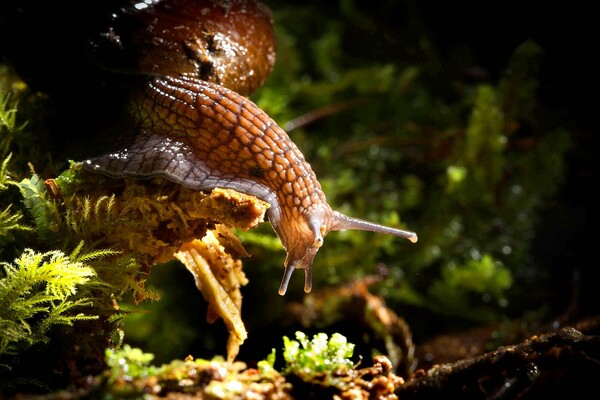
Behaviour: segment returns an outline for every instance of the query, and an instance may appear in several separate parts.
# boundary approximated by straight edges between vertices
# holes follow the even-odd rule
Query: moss
[[[296,340],[292,340],[285,336],[283,337],[284,343],[283,357],[286,363],[285,371],[289,374],[294,374],[305,380],[309,381],[317,375],[325,374],[325,378],[323,380],[325,385],[333,384],[335,375],[342,374],[348,369],[352,369],[355,364],[351,359],[354,351],[354,344],[348,343],[346,338],[339,333],[335,333],[329,338],[327,334],[323,333],[316,334],[310,339],[305,333],[298,331],[295,335]]]
[[[257,368],[252,368],[241,362],[228,362],[218,356],[208,359],[188,357],[184,360],[174,360],[161,365],[153,365],[154,355],[127,345],[119,349],[109,349],[106,353],[108,370],[88,381],[88,385],[80,390],[80,394],[97,398],[134,398],[142,396],[160,398],[166,393],[197,398],[226,399],[252,398],[281,399],[302,398],[317,387],[341,397],[359,393],[366,398],[384,398],[392,394],[404,381],[389,371],[389,362],[383,357],[376,358],[371,366],[360,368],[348,358],[352,356],[354,346],[341,334],[328,335],[323,333],[316,334],[310,339],[302,332],[297,331],[295,341],[284,337],[281,351],[285,360],[285,365],[280,372],[275,367],[276,349],[263,360],[258,361]],[[300,378],[302,383],[291,383]]]
[[[37,253],[31,249],[26,249],[21,256],[12,263],[2,263],[3,272],[0,276],[0,323],[2,327],[0,335],[0,355],[16,355],[39,343],[47,343],[50,339],[47,334],[54,325],[61,324],[72,326],[76,321],[94,319],[99,316],[87,314],[81,310],[92,306],[92,298],[78,295],[82,285],[89,284],[96,276],[94,269],[85,263],[89,260],[113,254],[109,251],[101,251],[85,254],[77,254],[80,248],[69,256],[57,250],[45,253]]]

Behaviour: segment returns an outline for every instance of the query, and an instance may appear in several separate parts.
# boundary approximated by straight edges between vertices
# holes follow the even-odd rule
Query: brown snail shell
[[[92,41],[96,60],[113,69],[150,75],[183,76],[216,83],[247,96],[263,84],[272,71],[275,61],[275,39],[271,11],[264,4],[251,0],[230,0],[226,1],[210,0],[142,0],[132,2],[121,8],[120,12],[113,15],[111,25]]]

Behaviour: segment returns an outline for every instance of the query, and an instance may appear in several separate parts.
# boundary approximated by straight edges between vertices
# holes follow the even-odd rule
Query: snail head
[[[285,294],[294,269],[303,269],[305,273],[304,292],[309,293],[312,288],[312,265],[314,257],[323,243],[325,237],[331,230],[361,230],[388,234],[407,239],[414,243],[418,240],[417,233],[381,225],[368,221],[348,216],[327,207],[315,207],[292,223],[273,226],[287,251],[284,275],[278,291],[281,296]]]
[[[311,291],[312,287],[312,265],[314,257],[324,242],[324,238],[330,229],[331,223],[331,210],[327,207],[315,207],[315,208],[295,219],[290,222],[274,225],[274,228],[280,238],[283,245],[286,250],[287,254],[284,265],[285,269],[284,275],[278,291],[280,295],[285,295],[292,274],[295,269],[304,269],[305,277],[304,291],[307,293]]]

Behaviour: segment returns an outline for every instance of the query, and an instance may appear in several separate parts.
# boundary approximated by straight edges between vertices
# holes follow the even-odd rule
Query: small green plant
[[[2,244],[6,241],[9,241],[13,239],[13,232],[18,231],[32,231],[32,228],[25,225],[20,222],[23,216],[22,212],[12,212],[11,207],[11,203],[7,207],[0,211],[0,244]]]
[[[94,319],[98,316],[84,313],[84,309],[92,305],[91,298],[79,296],[78,291],[80,286],[87,283],[96,276],[94,269],[85,264],[89,260],[114,253],[108,250],[102,250],[80,255],[81,244],[69,256],[58,250],[41,253],[27,248],[13,263],[2,262],[0,273],[0,354],[17,354],[22,350],[38,343],[44,343],[49,340],[48,331],[55,325],[72,325],[77,321]]]
[[[0,190],[4,190],[7,189],[11,181],[10,180],[8,169],[8,165],[12,156],[13,155],[9,154],[7,156],[6,154],[4,159],[0,165]]]
[[[6,91],[0,81],[0,193],[5,192],[12,185],[16,185],[9,167],[13,155],[8,151],[13,137],[26,125],[17,126],[16,115],[17,110],[16,105],[11,100],[11,94]],[[31,231],[32,229],[21,222],[23,215],[21,211],[17,210],[10,204],[5,204],[5,202],[0,202],[0,245],[12,240],[14,231]]]
[[[138,348],[133,348],[126,343],[121,349],[107,349],[105,353],[108,366],[111,372],[108,380],[111,385],[120,380],[129,381],[133,379],[144,378],[157,374],[157,368],[150,364],[154,358],[153,354],[144,352]]]
[[[273,348],[271,352],[265,359],[258,362],[257,365],[259,371],[262,376],[271,376],[277,373],[274,367],[276,358],[276,350]]]
[[[259,374],[249,373],[244,362],[227,362],[221,356],[216,356],[211,359],[199,359],[173,360],[169,363],[158,366],[153,365],[154,354],[145,352],[138,348],[126,344],[121,348],[112,348],[105,351],[107,371],[102,375],[106,378],[98,381],[106,392],[119,398],[131,398],[157,390],[168,390],[173,387],[180,389],[184,385],[189,393],[202,392],[211,398],[242,398],[241,394],[248,390],[255,393],[259,386],[269,393],[284,382],[284,375],[293,375],[310,384],[317,384],[346,390],[354,379],[361,374],[354,369],[356,365],[351,359],[356,345],[347,342],[347,338],[336,332],[330,338],[324,333],[317,333],[311,340],[305,333],[297,331],[295,335],[296,341],[284,336],[283,356],[286,361],[281,373],[275,368],[276,350],[272,349],[265,359],[257,363]]]
[[[16,134],[24,128],[26,124],[18,125],[16,117],[17,115],[17,103],[11,99],[11,93],[5,89],[1,81],[0,83],[0,131],[1,135],[0,140],[0,154],[3,158],[7,155],[9,147],[15,134]]]
[[[355,364],[351,359],[354,351],[355,345],[347,341],[346,337],[338,333],[333,333],[330,339],[326,333],[316,333],[310,341],[305,333],[298,331],[295,335],[297,340],[292,340],[285,336],[283,337],[284,343],[283,355],[286,365],[284,369],[284,373],[296,375],[305,381],[309,381],[317,375],[325,374],[325,382],[331,381],[334,375],[338,375],[353,368]]]
[[[94,252],[100,247],[113,247],[101,240],[112,227],[117,226],[121,228],[131,226],[131,222],[114,210],[115,206],[115,196],[101,196],[95,199],[83,198],[80,208],[62,209],[60,203],[53,200],[46,187],[44,181],[39,175],[34,173],[30,178],[25,178],[16,184],[20,190],[23,203],[33,219],[36,233],[48,245],[54,247],[64,247],[73,246],[81,241],[85,242],[87,252]],[[109,297],[111,293],[120,298],[126,293],[130,293],[135,299],[148,299],[157,300],[159,297],[157,293],[144,287],[145,273],[135,258],[129,254],[110,249],[111,255],[119,255],[119,257],[111,257],[110,262],[96,262],[92,265],[99,279],[109,285],[110,289],[104,292]],[[68,169],[54,181],[66,186],[75,180],[73,169]],[[2,228],[0,223],[0,234]]]

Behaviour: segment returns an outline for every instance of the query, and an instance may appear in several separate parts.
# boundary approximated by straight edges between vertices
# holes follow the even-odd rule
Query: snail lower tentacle
[[[150,46],[147,54],[143,52],[140,63],[144,72],[153,74],[142,89],[134,94],[126,115],[126,123],[134,133],[132,141],[112,152],[84,161],[86,169],[114,177],[145,178],[160,176],[193,189],[208,191],[218,188],[232,189],[258,197],[270,204],[267,216],[287,253],[284,276],[279,289],[280,294],[285,294],[293,269],[305,269],[305,291],[310,292],[312,285],[312,261],[330,230],[357,229],[386,233],[416,241],[416,234],[349,217],[331,209],[312,168],[284,130],[253,102],[239,92],[250,92],[259,81],[261,85],[267,76],[226,78],[221,74],[205,81],[197,68],[191,72],[185,67],[180,71],[164,60],[167,51],[172,47],[176,59],[190,42],[198,43],[200,34],[186,27],[184,36],[167,34],[171,46]],[[231,34],[237,18],[243,19],[242,29],[235,37],[250,54],[241,50],[230,54],[234,58],[243,55],[243,65],[265,65],[269,67],[249,67],[252,72],[270,73],[274,56],[272,39],[257,39],[265,48],[250,46],[256,32],[272,34],[272,28],[249,28],[248,17],[258,19],[258,25],[272,23],[263,5],[253,1],[206,1],[208,19],[220,19],[218,24],[202,20],[202,10],[196,1],[174,0],[166,10],[159,7],[164,2],[158,2],[139,18],[146,22],[150,14],[155,27],[162,27],[162,36],[175,29],[167,24],[186,22],[205,33],[206,29],[230,29],[224,32],[210,31],[213,38]],[[131,34],[135,47],[151,41],[146,30],[142,35]],[[248,73],[248,69],[237,68],[236,73]],[[189,15],[171,8],[182,7]],[[152,57],[157,58],[157,64],[152,64]],[[190,63],[198,61],[194,55]]]

